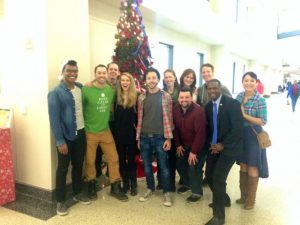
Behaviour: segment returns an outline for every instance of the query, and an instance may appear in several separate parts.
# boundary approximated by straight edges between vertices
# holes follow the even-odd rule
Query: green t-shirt
[[[110,85],[105,85],[102,89],[94,86],[90,87],[83,87],[82,90],[83,111],[84,115],[85,128],[86,132],[97,133],[109,128],[109,122],[111,107],[114,101],[115,95],[115,91]]]

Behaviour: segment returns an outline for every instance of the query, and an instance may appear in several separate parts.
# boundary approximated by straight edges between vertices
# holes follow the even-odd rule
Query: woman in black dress
[[[116,104],[114,116],[115,116],[115,140],[118,152],[119,158],[120,172],[123,182],[123,190],[126,194],[129,189],[130,189],[132,197],[133,196],[137,195],[137,178],[135,158],[136,152],[136,130],[137,116],[136,107],[137,93],[135,83],[133,78],[131,74],[127,73],[122,73],[119,78],[117,82],[116,90],[117,94]]]

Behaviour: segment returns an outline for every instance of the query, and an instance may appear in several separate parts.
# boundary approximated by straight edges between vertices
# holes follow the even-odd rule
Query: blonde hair
[[[117,104],[121,105],[125,108],[129,108],[134,106],[136,105],[137,95],[136,87],[135,82],[133,77],[130,73],[124,72],[123,74],[122,72],[117,81],[116,87],[117,93]],[[127,93],[123,92],[121,85],[121,80],[122,76],[126,76],[130,81],[130,85]],[[126,97],[124,96],[127,95]]]

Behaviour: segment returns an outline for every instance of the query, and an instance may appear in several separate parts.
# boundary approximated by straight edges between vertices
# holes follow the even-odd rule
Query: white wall
[[[60,73],[62,61],[72,58],[79,62],[80,80],[87,81],[90,75],[89,23],[88,8],[88,1],[75,0],[31,0],[25,1],[5,0],[5,19],[2,27],[4,31],[1,35],[3,46],[1,50],[1,57],[4,61],[2,70],[3,80],[2,98],[12,107],[14,113],[13,118],[13,133],[15,176],[17,182],[49,190],[55,189],[56,149],[51,137],[48,115],[47,100],[48,91],[58,84],[57,78]]]
[[[50,90],[59,83],[58,81],[58,77],[61,73],[62,66],[67,60],[72,59],[77,60],[79,70],[78,77],[78,81],[84,83],[90,80],[91,75],[90,54],[90,41],[89,18],[89,13],[88,0],[83,1],[81,0],[66,0],[62,1],[58,0],[47,0],[47,9],[46,16],[47,21],[46,25],[47,35],[46,42],[47,50],[47,54],[45,59],[47,63],[47,67],[48,85]],[[57,166],[56,159],[56,149],[54,141],[51,133],[51,143],[48,147],[51,153],[51,176],[52,180],[50,189],[55,189],[55,171]],[[47,125],[49,124],[48,113],[47,114]]]
[[[13,109],[14,151],[15,175],[17,182],[28,184],[47,189],[51,189],[52,185],[51,163],[50,140],[50,132],[47,113],[47,103],[46,98],[48,90],[48,81],[46,53],[45,1],[33,0],[27,1],[5,0],[5,20],[7,27],[5,46],[4,70],[3,74],[5,82],[3,86],[3,95]]]

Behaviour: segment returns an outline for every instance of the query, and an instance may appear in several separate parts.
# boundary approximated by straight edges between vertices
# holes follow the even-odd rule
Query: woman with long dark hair
[[[267,122],[267,106],[264,98],[256,91],[257,83],[257,75],[253,72],[246,72],[242,78],[242,82],[244,90],[243,92],[239,93],[236,99],[241,103],[241,108],[244,119],[244,151],[237,161],[240,165],[240,182],[241,198],[235,202],[239,204],[244,204],[244,209],[252,209],[254,206],[259,177],[267,177],[268,175],[266,151],[265,149],[260,149],[254,129],[259,133]]]
[[[193,102],[195,102],[197,101],[196,84],[196,74],[194,70],[192,69],[185,69],[180,78],[180,88],[184,87],[182,86],[186,86],[188,87],[192,90],[193,96]]]

